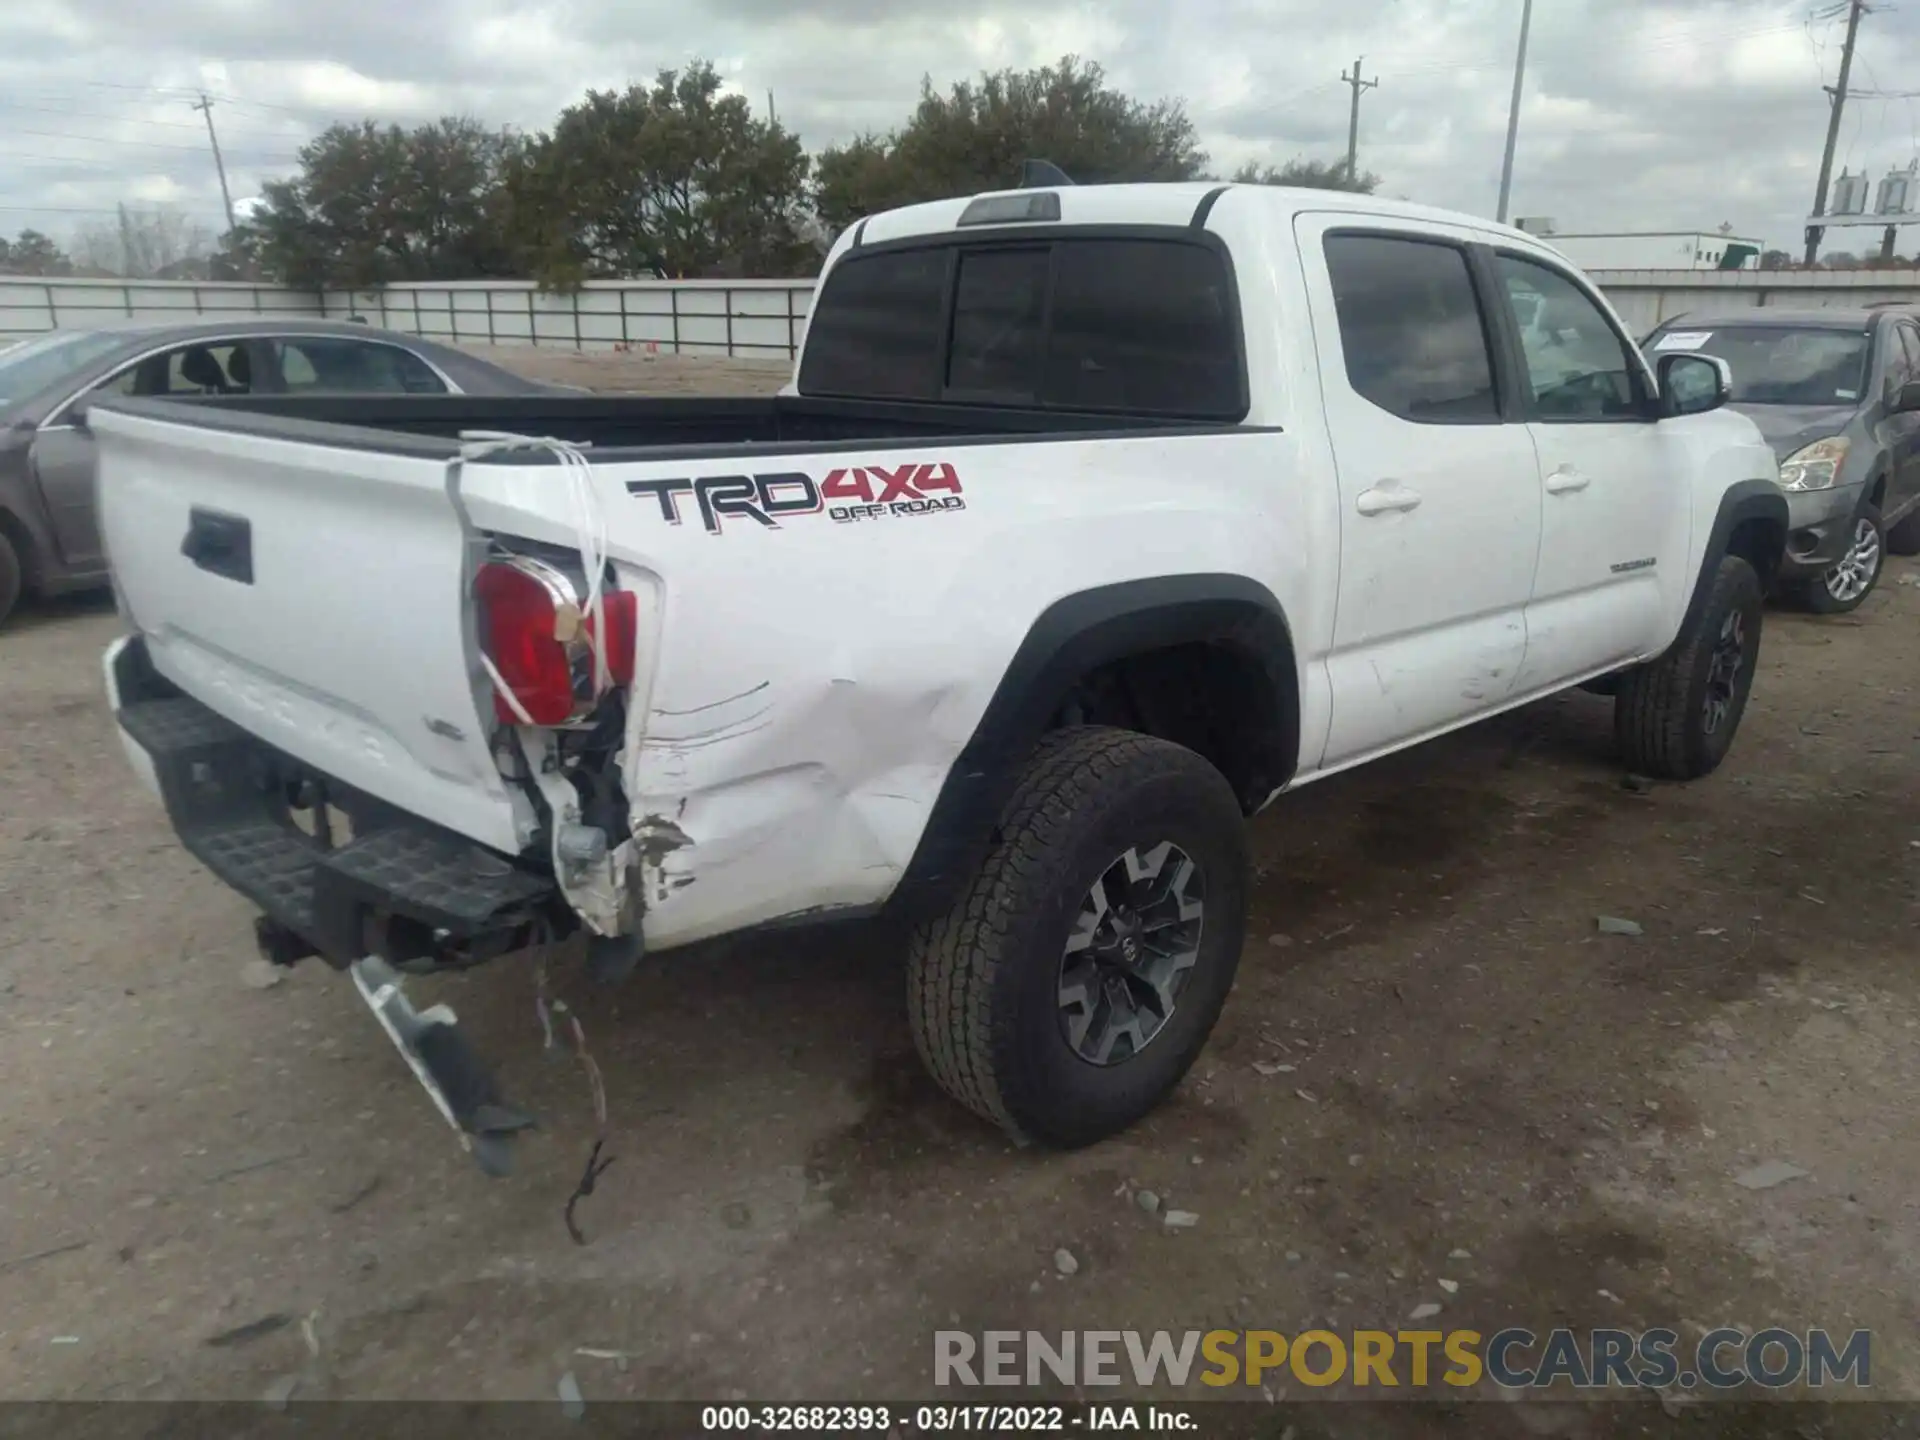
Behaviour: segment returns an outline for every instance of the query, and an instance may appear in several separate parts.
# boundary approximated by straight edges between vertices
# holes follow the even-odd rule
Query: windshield
[[[1672,329],[1653,338],[1653,353],[1685,351],[1709,355],[1725,360],[1732,372],[1731,400],[1736,403],[1820,406],[1857,405],[1865,393],[1870,344],[1868,333],[1856,330],[1738,325],[1716,330],[1703,328]]]
[[[0,405],[35,394],[76,372],[95,359],[120,345],[124,338],[112,331],[56,331],[0,351]]]

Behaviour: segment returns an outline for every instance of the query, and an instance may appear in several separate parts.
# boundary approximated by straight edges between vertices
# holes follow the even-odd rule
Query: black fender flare
[[[1266,587],[1244,576],[1220,573],[1165,576],[1100,586],[1061,597],[1036,619],[1008,664],[971,738],[948,771],[908,868],[887,907],[921,917],[944,909],[978,863],[1012,790],[1016,776],[1082,678],[1112,660],[1182,644],[1208,642],[1229,645],[1256,662],[1271,688],[1279,723],[1259,739],[1263,771],[1239,798],[1249,813],[1291,778],[1298,764],[1300,743],[1299,679],[1290,625],[1278,601]]]
[[[1731,551],[1740,554],[1754,564],[1764,587],[1770,583],[1784,552],[1788,526],[1787,500],[1776,482],[1750,478],[1730,485],[1721,497],[1698,568],[1688,605],[1675,641],[1691,633],[1705,605],[1719,561]],[[1762,544],[1766,553],[1757,553]],[[1753,538],[1764,534],[1764,541]]]

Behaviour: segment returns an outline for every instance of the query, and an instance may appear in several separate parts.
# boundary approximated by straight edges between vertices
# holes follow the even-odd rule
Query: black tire
[[[1083,726],[1051,734],[1026,764],[980,868],[947,914],[916,929],[909,946],[909,1010],[916,1047],[937,1082],[964,1105],[1021,1139],[1069,1149],[1090,1144],[1125,1129],[1157,1106],[1185,1075],[1212,1030],[1231,986],[1242,946],[1248,865],[1242,813],[1226,778],[1198,754],[1168,742],[1128,731]],[[1103,1064],[1083,1056],[1069,1037],[1062,998],[1068,943],[1097,885],[1102,894],[1129,855],[1178,867],[1164,841],[1191,858],[1204,888],[1198,931],[1159,949],[1196,955],[1158,1028]],[[1096,1046],[1108,983],[1137,996],[1130,982],[1117,976],[1092,987],[1081,1043]],[[1155,954],[1142,945],[1123,952],[1144,972]],[[1117,917],[1147,892],[1136,886],[1135,896],[1111,907]],[[1091,946],[1075,954],[1074,967],[1091,966]],[[1145,908],[1165,915],[1165,897]],[[1108,936],[1116,962],[1123,942]]]
[[[1920,508],[1917,508],[1885,532],[1886,549],[1893,555],[1904,557],[1920,555]]]
[[[1875,589],[1883,573],[1888,541],[1878,508],[1865,502],[1848,523],[1850,546],[1847,557],[1826,572],[1801,582],[1795,596],[1806,609],[1818,614],[1844,614],[1856,610]],[[1868,536],[1860,533],[1860,526],[1869,528],[1871,557],[1863,586],[1857,588],[1836,579],[1844,567],[1856,564],[1856,551],[1868,542]]]
[[[4,624],[16,606],[23,592],[24,578],[23,558],[4,529],[0,529],[0,624]]]
[[[1764,608],[1761,582],[1750,564],[1736,555],[1719,559],[1704,606],[1663,657],[1622,675],[1615,705],[1615,729],[1618,746],[1629,771],[1656,778],[1687,781],[1711,773],[1724,759],[1744,713],[1758,661]],[[1728,679],[1729,651],[1739,658]]]

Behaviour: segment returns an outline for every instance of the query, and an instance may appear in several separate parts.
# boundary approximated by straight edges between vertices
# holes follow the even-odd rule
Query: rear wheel
[[[1720,559],[1702,609],[1665,655],[1621,676],[1615,707],[1616,740],[1628,769],[1655,778],[1690,780],[1711,772],[1724,759],[1744,713],[1759,656],[1763,610],[1762,586],[1751,564],[1736,555]]]
[[[4,623],[17,604],[22,593],[24,580],[22,558],[4,529],[0,529],[0,625]]]
[[[1084,1146],[1124,1129],[1153,1109],[1182,1079],[1214,1026],[1234,976],[1243,937],[1247,863],[1241,809],[1223,776],[1199,755],[1168,742],[1126,731],[1086,726],[1050,735],[1024,769],[983,864],[950,912],[916,931],[910,948],[909,1007],[916,1046],[933,1076],[953,1097],[1018,1138],[1064,1147]]]
[[[1851,522],[1848,547],[1840,560],[1822,574],[1803,583],[1800,592],[1803,603],[1815,613],[1830,614],[1848,613],[1858,608],[1876,586],[1882,572],[1887,540],[1877,508],[1869,504],[1862,506]]]

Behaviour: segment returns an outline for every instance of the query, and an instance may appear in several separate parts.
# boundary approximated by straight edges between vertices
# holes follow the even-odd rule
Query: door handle
[[[249,520],[245,517],[195,506],[190,509],[189,525],[179,552],[197,567],[212,574],[249,585],[254,583]]]
[[[1421,503],[1421,495],[1395,481],[1387,481],[1363,492],[1357,497],[1356,508],[1363,515],[1371,516],[1392,512],[1410,511]]]
[[[1545,479],[1545,490],[1551,494],[1560,494],[1581,491],[1588,487],[1590,480],[1588,476],[1569,467],[1564,466],[1557,469]]]

